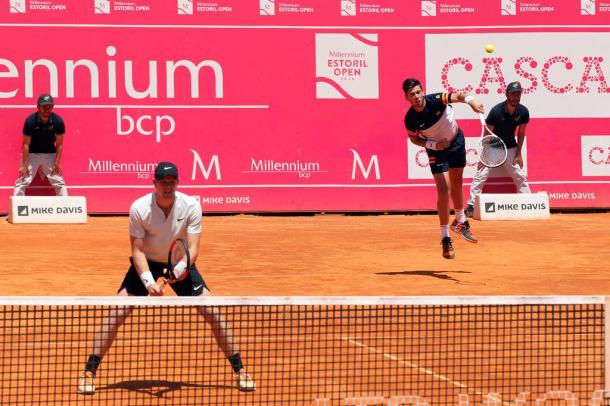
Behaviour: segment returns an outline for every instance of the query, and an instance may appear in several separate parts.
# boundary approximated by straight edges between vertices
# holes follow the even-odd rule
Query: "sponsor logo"
[[[260,0],[259,7],[259,14],[262,15],[272,16],[275,15],[275,0]]]
[[[151,10],[151,6],[147,3],[151,0],[133,0],[129,1],[115,0],[94,0],[94,14],[111,14],[111,12],[130,13],[147,12]]]
[[[260,0],[259,5],[259,15],[272,16],[278,14],[310,14],[316,11],[315,6],[306,4],[299,2],[282,2],[274,0]]]
[[[178,15],[192,15],[196,12],[201,13],[225,13],[233,11],[233,7],[226,2],[218,2],[220,1],[212,2],[201,1],[187,0],[178,0],[177,11]]]
[[[219,196],[209,197],[205,196],[201,198],[201,205],[213,205],[234,204],[250,204],[251,200],[250,196]]]
[[[553,0],[541,0],[533,2],[529,1],[515,0],[501,0],[501,8],[500,13],[501,15],[512,16],[522,13],[545,13],[554,12],[557,10],[553,4]]]
[[[66,11],[68,8],[66,4],[61,1],[55,0],[29,0],[28,6],[26,8],[26,0],[10,0],[10,13],[17,13],[21,14],[26,13],[27,9],[31,11],[54,11]]]
[[[94,3],[94,13],[97,14],[110,14],[110,10],[111,6],[110,4],[110,0],[95,0]]]
[[[610,176],[610,135],[602,135],[598,136],[581,136],[581,150],[582,176]]]
[[[17,206],[17,215],[20,216],[29,216],[29,207],[27,206]]]
[[[502,97],[508,83],[518,79],[523,88],[522,104],[536,106],[531,112],[534,118],[607,117],[607,99],[610,94],[610,67],[606,62],[605,50],[610,48],[610,33],[539,33],[533,37],[524,33],[488,34],[486,41],[495,44],[496,51],[492,56],[486,54],[480,43],[480,37],[472,34],[426,34],[426,87],[435,91],[464,92],[474,94],[483,105],[492,106],[498,103],[498,97]],[[455,110],[457,118],[472,118],[472,110],[458,106]],[[561,51],[556,48],[557,42],[562,44]],[[515,41],[523,45],[515,48]]]
[[[194,287],[194,289],[195,291],[200,289],[204,286],[201,284]]]
[[[438,0],[430,1],[422,0],[421,5],[421,15],[424,17],[435,17],[442,14],[462,14],[473,13],[476,11],[474,7],[464,5],[463,2],[455,0],[448,2]]]
[[[54,206],[56,207],[47,206],[31,207],[27,206],[17,206],[17,216],[43,215],[66,214],[80,214],[84,213],[84,208],[80,206]]]
[[[352,35],[348,34],[316,34],[316,98],[321,99],[379,99],[378,61],[378,34],[370,34]]]
[[[356,10],[357,6],[356,0],[341,0],[341,16],[355,16],[357,12]]]
[[[134,135],[147,136],[154,135],[155,142],[160,143],[163,137],[171,135],[174,132],[176,125],[175,119],[169,115],[150,115],[152,114],[137,115],[123,114],[124,109],[116,107],[117,127],[117,135],[122,136],[134,134]]]
[[[546,210],[546,203],[505,203],[489,202],[485,202],[484,207],[485,213],[489,213],[519,211],[533,211]]]
[[[581,0],[581,10],[580,14],[583,15],[595,15],[596,13],[596,0]]]
[[[435,17],[437,14],[437,1],[435,0],[422,0],[421,3],[421,16],[426,17]]]
[[[287,174],[296,175],[300,178],[307,179],[311,178],[313,173],[317,173],[328,172],[325,170],[321,170],[321,166],[319,162],[303,162],[299,160],[291,161],[276,161],[272,159],[257,159],[251,156],[249,170],[241,172],[244,173],[271,174]]]
[[[587,15],[592,16],[597,14],[595,13],[610,13],[610,1],[592,0],[581,0],[581,15]]]
[[[518,14],[517,13],[517,7],[516,0],[501,0],[501,15],[509,15],[509,16]]]
[[[135,161],[129,162],[118,162],[111,160],[97,160],[90,158],[86,171],[80,172],[89,175],[100,175],[104,176],[111,175],[132,175],[137,177],[137,179],[151,179],[157,165],[156,163]]]
[[[43,63],[53,74],[50,79],[49,88],[57,90],[50,92],[55,96],[60,96],[70,99],[75,98],[76,79],[69,66],[86,65],[92,77],[97,78],[106,77],[106,81],[92,80],[88,87],[92,98],[106,97],[110,99],[121,98],[123,93],[127,98],[136,100],[165,98],[171,100],[176,98],[189,97],[193,99],[224,99],[224,73],[221,65],[217,60],[205,59],[192,61],[188,59],[168,60],[144,60],[146,55],[135,55],[142,60],[142,66],[149,66],[147,70],[134,68],[134,62],[128,55],[123,60],[114,57],[122,53],[113,45],[107,45],[104,50],[108,60],[93,60],[84,58],[61,60],[23,60],[16,62],[6,59],[0,59],[0,71],[9,71],[11,77],[22,79],[21,86],[17,83],[12,90],[0,92],[0,98],[11,98],[18,95],[20,90],[24,88],[23,97],[33,98],[34,80],[34,72],[25,68],[21,73],[17,67],[34,66]],[[148,78],[148,87],[142,91],[135,89],[133,83],[139,81],[143,76]],[[155,121],[162,116],[145,115],[131,116],[137,123],[138,119]],[[176,88],[176,82],[186,75],[188,79],[181,88]],[[61,84],[66,90],[65,94],[57,94]],[[155,79],[161,75],[165,80],[159,81]],[[206,89],[205,94],[201,94],[201,89]],[[121,109],[117,108],[118,115]],[[204,76],[206,81],[202,83]]]
[[[10,0],[10,13],[25,13],[26,11],[26,6],[25,1],[27,0]]]
[[[554,200],[596,200],[596,193],[594,192],[555,192],[553,193],[549,193],[549,199]]]
[[[364,178],[368,180],[370,174],[374,173],[376,180],[381,180],[381,176],[378,155],[371,155],[368,160],[366,164],[356,150],[350,149],[353,155],[352,168],[351,179],[356,180],[358,174]]]
[[[178,0],[177,3],[177,11],[179,15],[193,15],[193,0]]]
[[[356,0],[342,0],[341,7],[341,16],[354,16],[359,13],[361,14],[378,15],[385,15],[395,13],[395,8],[385,6],[381,4],[377,3],[366,2],[358,4]]]
[[[598,11],[601,12],[606,13],[610,12],[610,2],[600,2],[599,4]]]
[[[209,180],[213,172],[217,181],[222,180],[220,162],[218,155],[212,155],[208,162],[201,158],[200,154],[196,151],[191,149],[193,156],[193,160],[191,180],[195,181],[200,173],[205,180]]]

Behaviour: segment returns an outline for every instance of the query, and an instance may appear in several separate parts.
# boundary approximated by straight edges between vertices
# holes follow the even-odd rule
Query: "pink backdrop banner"
[[[133,25],[148,24],[179,25],[218,24],[225,25],[244,24],[260,26],[267,25],[312,26],[359,26],[366,25],[408,27],[532,25],[565,24],[572,25],[607,24],[610,13],[610,0],[497,0],[491,1],[471,0],[241,0],[4,0],[0,6],[0,18],[8,23],[75,24],[116,24]]]
[[[603,1],[482,2],[471,0],[436,2],[308,0],[286,2],[246,1],[145,1],[12,0],[0,10],[0,36],[11,39],[0,44],[0,104],[3,120],[0,133],[5,141],[0,164],[0,212],[8,212],[8,199],[18,172],[23,121],[34,110],[37,94],[50,91],[57,101],[55,110],[66,122],[64,170],[70,194],[86,196],[90,213],[125,213],[135,198],[151,190],[152,174],[157,161],[174,160],[181,172],[181,191],[199,198],[205,212],[307,211],[398,211],[435,209],[436,193],[423,150],[408,143],[402,119],[408,107],[400,88],[405,77],[420,77],[428,92],[468,90],[489,108],[504,99],[503,88],[511,80],[521,80],[525,88],[522,101],[531,111],[525,150],[527,174],[533,191],[549,192],[552,208],[610,208],[610,29],[595,25],[610,18]],[[480,129],[476,116],[464,106],[456,106],[459,124],[467,136],[468,157],[465,192],[475,171],[477,159],[474,148]],[[515,191],[510,181],[501,170],[495,170],[486,191]],[[38,179],[28,193],[47,194],[51,189]],[[497,49],[492,55],[483,50],[490,41]],[[530,30],[528,24],[557,24]],[[590,24],[587,28],[560,24]]]

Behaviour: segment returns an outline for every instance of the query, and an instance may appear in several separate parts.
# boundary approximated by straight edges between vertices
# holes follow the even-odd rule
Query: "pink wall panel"
[[[488,108],[503,100],[502,85],[516,78],[531,86],[533,74],[540,83],[521,99],[533,115],[527,134],[527,171],[533,190],[550,192],[552,207],[610,207],[610,29],[610,13],[601,2],[540,0],[535,7],[521,2],[357,0],[245,1],[145,1],[12,0],[0,7],[0,36],[5,39],[0,46],[0,135],[4,141],[0,163],[0,212],[6,212],[18,168],[23,120],[33,110],[38,93],[50,91],[56,99],[56,112],[66,120],[64,167],[70,194],[87,196],[90,212],[126,212],[132,200],[150,189],[155,162],[173,160],[181,170],[181,191],[199,197],[205,212],[423,210],[435,208],[435,191],[424,154],[408,143],[402,121],[407,107],[400,86],[407,76],[421,77],[428,93],[469,86]],[[468,161],[465,192],[477,166],[474,145],[479,134],[478,119],[463,106],[457,106],[458,121],[467,135]],[[488,186],[491,191],[513,190],[510,180],[499,170]],[[30,194],[49,193],[43,182],[36,182]],[[497,45],[494,54],[486,54],[483,49],[488,41]]]

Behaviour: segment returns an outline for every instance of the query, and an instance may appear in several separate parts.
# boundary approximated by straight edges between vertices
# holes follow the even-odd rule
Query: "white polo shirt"
[[[134,201],[129,211],[129,229],[130,235],[136,238],[143,238],[144,242],[143,250],[147,259],[158,262],[166,262],[170,244],[177,238],[187,238],[187,234],[201,234],[201,210],[198,202],[193,198],[180,192],[175,192],[176,199],[167,219],[155,200],[155,193],[148,194]]]

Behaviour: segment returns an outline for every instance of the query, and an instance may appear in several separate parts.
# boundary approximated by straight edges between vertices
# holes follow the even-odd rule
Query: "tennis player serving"
[[[199,296],[209,294],[209,290],[195,265],[200,243],[201,223],[201,210],[196,200],[182,193],[176,191],[178,184],[178,168],[170,162],[160,162],[156,168],[153,182],[155,191],[138,199],[132,204],[129,214],[129,228],[132,253],[131,264],[118,291],[118,295],[151,296],[163,295],[164,284],[168,283],[178,296]],[[82,394],[95,394],[95,377],[98,366],[115,339],[117,331],[131,312],[132,307],[119,307],[109,319],[104,322],[96,334],[92,350],[78,383],[78,392]],[[211,327],[215,338],[231,365],[238,389],[242,391],[253,391],[256,387],[254,382],[243,367],[242,360],[230,328],[218,311],[201,305],[197,310]],[[168,249],[177,238],[186,239],[189,255],[188,260],[177,262],[173,269],[172,278],[167,278],[167,261]]]
[[[402,88],[407,100],[411,105],[405,116],[404,121],[411,142],[426,149],[432,174],[434,179],[437,191],[437,209],[440,222],[442,253],[444,258],[451,259],[455,258],[455,251],[449,233],[449,228],[458,233],[467,241],[476,243],[477,239],[472,235],[469,224],[464,214],[463,201],[463,171],[466,164],[466,153],[464,136],[455,119],[451,103],[467,103],[475,113],[484,113],[483,106],[471,96],[461,92],[453,93],[438,93],[427,95],[423,92],[422,84],[418,79],[408,78],[403,83]],[[453,202],[456,218],[449,227],[450,210],[449,201],[450,195]]]

